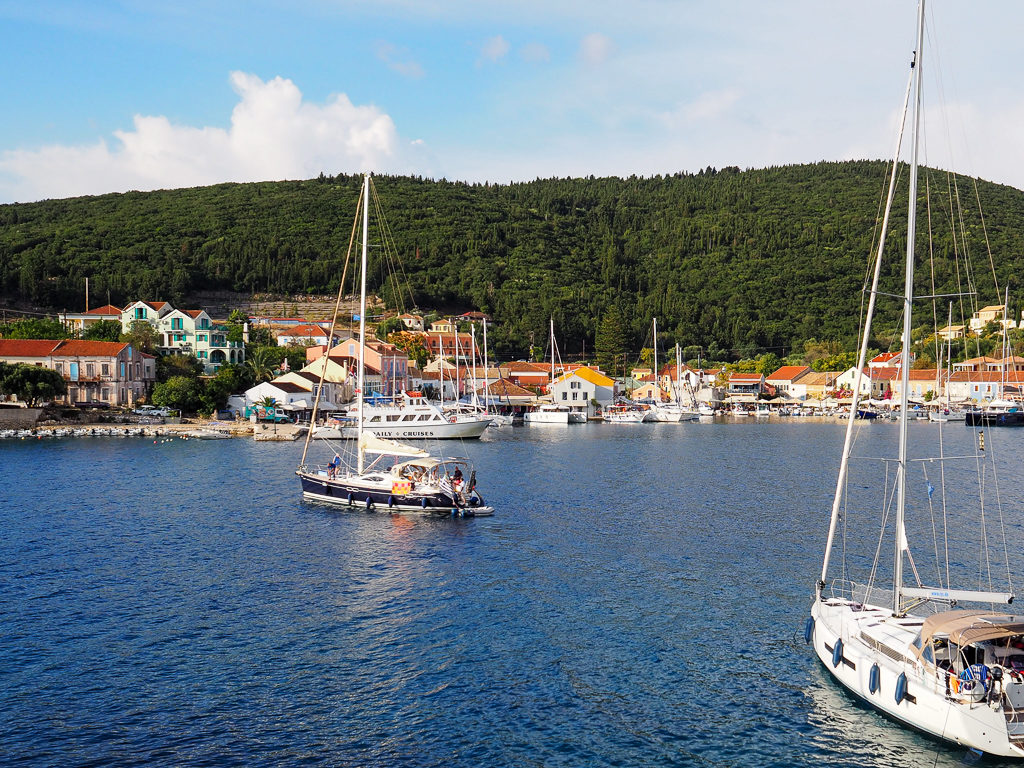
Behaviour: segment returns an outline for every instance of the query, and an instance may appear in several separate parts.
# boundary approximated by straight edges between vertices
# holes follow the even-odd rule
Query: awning
[[[935,635],[947,636],[950,642],[961,646],[993,639],[1008,639],[1013,636],[1024,634],[1024,624],[1019,621],[1020,617],[984,610],[953,610],[929,616],[924,622],[921,631],[921,645],[912,649],[919,657],[922,649],[927,646]]]

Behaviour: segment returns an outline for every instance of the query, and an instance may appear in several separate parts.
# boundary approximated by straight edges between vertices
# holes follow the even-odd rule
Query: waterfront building
[[[79,340],[30,340],[0,339],[0,361],[40,366],[54,370],[62,376],[67,386],[67,395],[60,400],[69,404],[102,404],[114,407],[130,407],[145,396],[155,383],[155,357],[140,352],[127,343]]]
[[[550,383],[548,389],[554,404],[567,406],[572,410],[585,412],[589,418],[596,415],[597,411],[613,404],[617,394],[617,384],[615,380],[588,367],[578,367],[559,376]]]

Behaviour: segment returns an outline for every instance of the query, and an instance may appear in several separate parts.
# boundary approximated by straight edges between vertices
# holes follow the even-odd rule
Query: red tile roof
[[[64,356],[68,357],[81,356],[100,356],[113,357],[118,355],[129,344],[122,342],[115,342],[80,340],[68,340],[61,343],[59,347],[52,353],[56,356]]]
[[[57,340],[13,339],[0,339],[0,358],[11,357],[48,357],[61,342]]]
[[[807,366],[782,366],[765,379],[768,381],[786,381],[790,382],[802,375],[811,369]]]
[[[89,310],[88,310],[82,314],[97,315],[120,315],[123,310],[113,305],[107,305]]]

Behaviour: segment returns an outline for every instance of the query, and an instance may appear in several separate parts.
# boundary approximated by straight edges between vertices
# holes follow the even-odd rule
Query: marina
[[[4,704],[0,751],[32,762],[177,765],[196,762],[414,766],[656,764],[844,766],[960,766],[965,755],[852,706],[802,642],[803,622],[811,596],[805,574],[818,566],[834,464],[820,460],[842,446],[842,423],[727,418],[716,423],[650,424],[641,429],[611,429],[599,424],[489,431],[471,447],[496,516],[476,519],[429,518],[330,508],[297,499],[293,469],[302,450],[299,443],[114,439],[11,441],[0,444],[5,470],[21,482],[7,486],[0,559],[7,588],[1,592]],[[1010,468],[1024,460],[1021,432],[992,430],[987,436]],[[882,452],[897,439],[897,425],[882,421],[863,430],[864,450]],[[971,429],[919,422],[911,432],[943,431],[952,451],[968,450]],[[1003,492],[1013,498],[1024,493],[1019,473],[1005,472]],[[1024,534],[1014,527],[1009,546],[1019,573]],[[218,482],[202,482],[199,466],[217,467]],[[40,487],[48,487],[47,514],[38,512]],[[74,482],[52,483],[51,467]],[[560,472],[572,466],[600,468],[594,472]]]

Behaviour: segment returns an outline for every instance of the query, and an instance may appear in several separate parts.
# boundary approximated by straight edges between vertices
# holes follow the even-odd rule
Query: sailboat
[[[901,723],[939,739],[998,756],[1024,757],[1024,617],[995,607],[1011,603],[1013,592],[996,590],[992,573],[978,575],[981,589],[963,589],[953,585],[957,563],[956,551],[948,552],[945,570],[936,557],[937,587],[924,584],[910,552],[907,523],[927,518],[935,489],[929,482],[926,489],[907,480],[911,466],[917,473],[939,464],[944,475],[996,467],[980,448],[971,456],[910,457],[908,442],[909,364],[901,368],[898,455],[875,473],[884,492],[883,511],[895,510],[888,527],[893,536],[891,589],[876,585],[877,554],[865,585],[848,580],[847,568],[857,564],[844,562],[838,578],[829,583],[831,558],[838,533],[843,532],[842,544],[865,491],[863,484],[847,483],[856,420],[848,420],[820,578],[803,634],[830,675],[858,699]],[[917,45],[903,108],[904,122],[912,91],[915,95],[910,168],[902,342],[905,353],[911,349],[922,57],[924,38],[924,0],[920,0],[917,21]],[[879,276],[897,174],[901,130],[891,176],[866,313],[851,411],[857,408],[876,298],[879,293]],[[969,507],[963,487],[943,485],[935,504],[941,504],[940,518],[962,521]],[[992,548],[984,534],[979,544],[966,545],[966,530],[961,538],[949,537],[950,546],[967,545],[987,562]],[[976,487],[992,494],[988,479]],[[983,604],[985,608],[962,608],[960,604]],[[864,461],[866,470],[879,463]],[[982,497],[979,508],[989,512]]]
[[[541,404],[535,409],[524,413],[524,423],[532,425],[547,424],[569,424],[573,419],[568,406],[551,402]],[[550,322],[551,365],[549,382],[553,382],[555,378],[556,355],[553,317]]]
[[[678,343],[676,349],[676,375],[673,390],[674,396],[673,400],[667,403],[658,402],[654,404],[648,413],[648,421],[669,422],[691,421],[698,418],[698,414],[682,405],[680,394],[680,389],[682,385],[680,351]],[[657,354],[657,319],[654,317],[652,329],[654,350],[654,368],[656,380],[658,375]]]
[[[368,232],[371,176],[364,176],[362,199],[362,239],[358,358],[356,395],[355,460],[353,465],[346,465],[338,451],[328,463],[315,464],[306,462],[313,433],[308,434],[296,475],[300,478],[303,497],[310,500],[357,508],[465,516],[493,515],[493,508],[486,505],[476,483],[476,472],[468,459],[436,456],[423,449],[380,437],[365,427],[366,410],[363,403],[366,324],[366,291]],[[315,420],[323,385],[323,374],[311,418]],[[335,312],[335,323],[344,289],[343,277]],[[321,444],[330,444],[325,440],[316,440]]]

